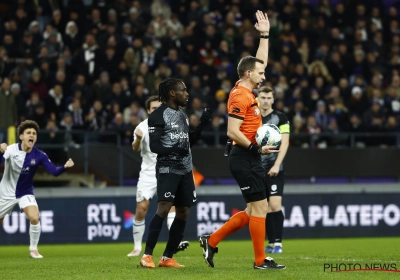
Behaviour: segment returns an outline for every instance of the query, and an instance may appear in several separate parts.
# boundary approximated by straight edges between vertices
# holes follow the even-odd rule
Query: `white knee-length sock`
[[[172,224],[175,218],[176,214],[176,212],[170,212],[169,214],[168,212],[167,221],[167,226],[170,231],[170,229]]]
[[[39,240],[41,232],[41,227],[40,222],[36,225],[34,225],[30,224],[29,234],[30,236],[30,250],[37,250],[37,247]]]
[[[134,245],[134,249],[142,250],[142,241],[145,230],[145,220],[139,221],[134,220],[133,227],[133,233]]]

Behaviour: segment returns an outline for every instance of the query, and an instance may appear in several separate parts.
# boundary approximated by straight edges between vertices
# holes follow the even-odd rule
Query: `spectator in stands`
[[[38,53],[38,45],[34,44],[33,36],[31,31],[27,30],[23,32],[25,33],[24,34],[22,40],[19,47],[19,56],[22,57],[26,57],[24,56],[29,55],[36,56]]]
[[[95,35],[88,33],[85,38],[85,42],[79,51],[75,63],[78,70],[83,72],[87,82],[90,84],[98,77],[103,65],[102,66],[103,58],[102,53],[97,44],[96,40]]]
[[[128,136],[127,137],[126,130],[127,126],[124,121],[123,116],[122,114],[118,112],[118,113],[115,114],[113,119],[111,123],[109,124],[108,129],[111,131],[113,131],[120,135],[121,143],[124,144],[128,144],[126,143],[130,141],[131,134]]]
[[[319,100],[317,103],[317,108],[314,114],[317,124],[317,125],[323,129],[327,128],[329,122],[329,118],[328,114],[326,110],[326,105],[324,101],[323,100]]]
[[[40,140],[42,144],[51,144],[60,145],[64,144],[64,135],[60,131],[56,124],[56,121],[50,118],[47,122],[45,129],[46,130],[41,133],[40,134]],[[46,148],[42,150],[51,158],[55,165],[56,164],[60,164],[66,162],[67,158],[67,155],[62,147],[58,147],[54,148]]]
[[[21,92],[21,88],[19,84],[17,83],[15,83],[11,85],[11,92],[14,96],[15,97],[15,101],[17,112],[18,120],[16,121],[20,122],[24,121],[26,118],[26,111],[25,107],[26,101],[24,97],[22,96]]]
[[[362,90],[359,86],[354,86],[351,91],[351,96],[349,102],[349,110],[353,113],[355,113],[360,116],[367,110],[368,106],[368,100]]]
[[[48,95],[47,88],[46,84],[42,81],[41,76],[40,70],[37,68],[35,68],[32,72],[32,76],[31,80],[28,84],[27,87],[31,93],[33,92],[37,92],[39,95],[39,99],[43,101]]]
[[[218,114],[214,114],[211,119],[211,120],[210,124],[206,126],[203,132],[204,136],[203,137],[204,141],[208,146],[213,147],[224,147],[228,138],[225,132],[227,128],[226,121],[222,116]]]
[[[58,84],[56,84],[49,92],[49,96],[45,98],[44,103],[46,112],[50,119],[56,121],[58,124],[61,120],[63,110],[64,112],[65,104],[65,100],[64,98],[62,86]]]
[[[79,29],[76,23],[72,21],[69,21],[66,26],[65,29],[65,34],[63,38],[64,45],[69,48],[72,53],[75,54],[76,52],[80,47],[82,40],[81,34],[79,33]]]
[[[308,148],[309,146],[309,137],[305,134],[307,133],[305,125],[305,120],[299,115],[295,115],[292,122],[291,129],[290,145],[296,147]]]
[[[139,123],[148,117],[146,112],[144,108],[140,106],[140,104],[136,101],[135,101],[131,103],[130,106],[124,109],[123,114],[124,122],[126,123],[130,123],[133,115],[139,122]]]
[[[18,116],[17,113],[17,105],[15,99],[15,95],[11,92],[10,87],[11,89],[11,84],[10,79],[4,78],[1,85],[0,92],[0,142],[6,142],[7,130],[9,126],[17,125]]]
[[[48,116],[46,115],[44,103],[41,101],[39,102],[38,102],[34,108],[34,110],[27,118],[34,121],[38,124],[41,129],[44,129],[47,123]]]
[[[102,132],[106,130],[107,122],[107,112],[103,109],[103,105],[101,101],[102,100],[94,100],[93,105],[89,110],[89,113],[86,115],[85,120],[85,126],[87,130],[93,131]]]

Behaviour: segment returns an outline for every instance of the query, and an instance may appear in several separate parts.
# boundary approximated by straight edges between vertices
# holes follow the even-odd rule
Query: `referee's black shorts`
[[[258,201],[265,199],[269,196],[265,187],[265,170],[262,165],[260,156],[256,156],[250,153],[247,149],[242,147],[238,145],[234,145],[230,153],[229,158],[229,168],[232,175],[237,182],[241,190],[246,203]]]

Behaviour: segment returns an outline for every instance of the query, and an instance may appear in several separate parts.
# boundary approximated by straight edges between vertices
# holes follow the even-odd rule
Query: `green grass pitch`
[[[363,267],[367,264],[390,265],[400,271],[400,237],[394,238],[357,238],[284,240],[284,253],[279,255],[272,255],[277,262],[287,266],[286,270],[280,271],[254,270],[252,266],[253,260],[253,252],[250,240],[240,241],[224,241],[219,244],[219,253],[214,257],[215,268],[210,268],[205,264],[198,241],[192,241],[187,251],[175,254],[175,259],[187,267],[179,269],[164,268],[146,269],[139,267],[139,257],[130,258],[126,257],[132,248],[132,243],[119,243],[68,245],[40,245],[39,250],[45,259],[29,259],[28,246],[0,246],[0,278],[5,280],[14,279],[103,279],[201,279],[211,280],[216,279],[309,279],[400,279],[400,273],[371,271],[343,272],[336,272],[324,271],[324,264],[352,264],[359,263]],[[157,245],[154,255],[156,265],[164,249],[165,241]]]

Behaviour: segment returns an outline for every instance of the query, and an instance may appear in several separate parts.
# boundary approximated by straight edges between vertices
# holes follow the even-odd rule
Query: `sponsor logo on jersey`
[[[24,167],[21,171],[21,173],[25,173],[29,172],[30,169],[29,166],[28,167]]]
[[[179,132],[181,133],[170,133],[170,137],[172,140],[177,139],[184,139],[189,138],[189,134],[184,132]]]

